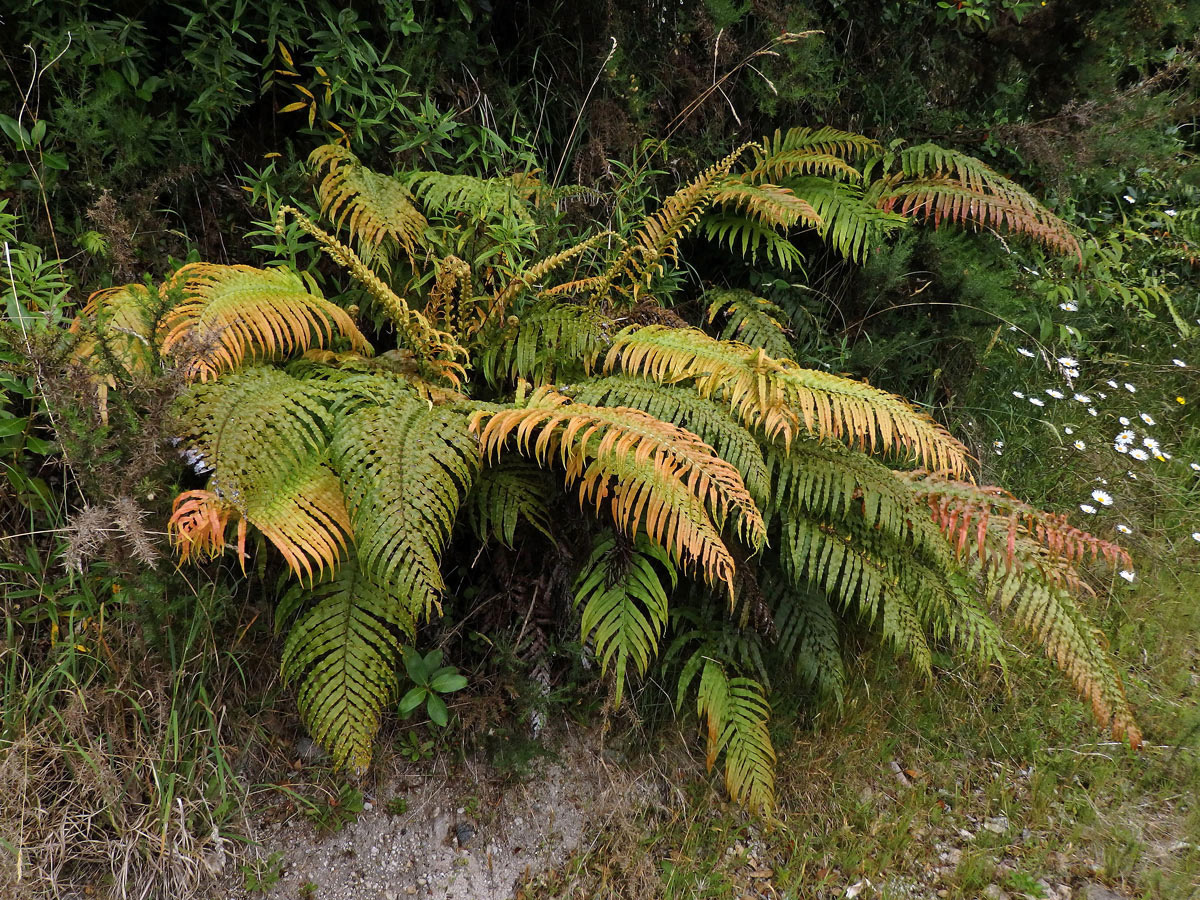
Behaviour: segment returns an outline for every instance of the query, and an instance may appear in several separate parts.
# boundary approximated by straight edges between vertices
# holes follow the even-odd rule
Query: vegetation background
[[[217,838],[237,838],[247,808],[283,796],[319,824],[355,808],[358,782],[325,759],[295,774],[303,688],[280,677],[288,621],[306,601],[261,537],[244,572],[233,551],[177,567],[166,534],[175,496],[204,482],[176,447],[192,388],[181,366],[91,376],[74,363],[88,351],[87,297],[129,283],[161,284],[187,263],[264,266],[281,259],[375,339],[393,334],[375,300],[320,250],[320,235],[275,223],[287,203],[315,222],[328,210],[316,148],[338,145],[372,171],[498,179],[521,173],[551,187],[578,186],[516,222],[499,218],[478,230],[445,199],[438,240],[468,260],[482,285],[493,246],[562,250],[604,228],[628,239],[670,197],[740,145],[793,127],[835,126],[897,154],[928,142],[975,157],[1037,197],[1079,243],[1076,260],[1001,228],[881,226],[855,247],[798,222],[777,244],[708,222],[675,242],[679,261],[648,282],[659,325],[696,324],[901,395],[944,425],[975,455],[974,477],[1130,550],[1133,565],[1081,571],[1096,594],[1081,605],[1103,634],[1146,740],[1139,753],[1108,740],[1051,665],[1005,634],[1008,668],[960,660],[942,635],[930,640],[929,678],[898,643],[848,607],[839,611],[837,678],[796,675],[772,685],[768,745],[777,756],[772,829],[697,768],[686,809],[634,819],[528,889],[530,896],[768,896],[831,896],[849,883],[887,896],[880,872],[969,898],[993,885],[1038,896],[1044,883],[1108,886],[1125,896],[1183,898],[1200,894],[1200,711],[1200,376],[1200,207],[1195,163],[1200,3],[1060,0],[563,3],[274,2],[76,3],[27,0],[0,13],[0,225],[4,302],[0,339],[0,568],[5,620],[0,748],[0,885],[36,896],[204,892]],[[574,580],[619,551],[666,584],[672,561],[571,518],[558,565],[541,565],[537,512],[458,524],[491,535],[486,576],[469,566],[478,545],[447,550],[445,615],[415,628],[388,695],[375,752],[454,759],[483,752],[516,777],[539,751],[539,724],[568,714],[640,740],[674,734],[682,650],[653,666],[606,653],[573,611]],[[921,867],[936,850],[921,835],[1003,816],[1006,825],[960,851],[934,884]],[[508,369],[539,383],[517,360],[501,359],[473,397],[505,404]],[[664,628],[663,649],[719,614],[696,601]],[[868,775],[898,762],[908,790],[867,792]],[[712,290],[733,288],[767,305],[716,307]],[[616,706],[612,674],[644,687]],[[410,283],[425,298],[438,280],[432,268]],[[746,846],[773,862],[769,880],[748,860]],[[591,659],[618,659],[601,678]]]

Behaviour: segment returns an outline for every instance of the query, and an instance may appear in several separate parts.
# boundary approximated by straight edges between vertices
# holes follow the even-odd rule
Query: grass
[[[775,733],[779,756],[779,821],[765,828],[719,798],[717,783],[692,779],[682,811],[632,814],[568,864],[525,885],[524,899],[595,898],[842,897],[854,885],[860,897],[922,897],[976,900],[992,884],[1010,893],[1055,896],[1092,881],[1139,900],[1189,900],[1200,887],[1200,680],[1197,676],[1200,577],[1180,574],[1183,565],[1148,579],[1103,612],[1114,635],[1113,650],[1126,665],[1128,690],[1148,739],[1140,754],[1106,740],[1054,670],[1039,657],[1015,660],[1007,686],[1000,678],[964,670],[943,671],[933,682],[920,681],[894,660],[875,654],[855,675],[844,708],[811,721],[777,723]]]

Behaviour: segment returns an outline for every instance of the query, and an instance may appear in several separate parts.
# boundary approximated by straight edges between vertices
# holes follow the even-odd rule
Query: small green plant
[[[305,881],[298,887],[298,893],[301,900],[313,900],[317,896],[318,886],[315,882],[309,881]]]
[[[1019,870],[1008,873],[1007,880],[1008,887],[1018,893],[1041,900],[1047,896],[1046,888],[1038,880],[1028,873]]]
[[[347,825],[355,821],[364,809],[364,799],[362,793],[350,785],[344,785],[335,798],[325,802],[315,803],[306,811],[306,815],[319,833],[330,834],[339,832]]]
[[[395,796],[388,800],[385,806],[385,810],[389,816],[400,816],[405,814],[408,809],[408,802],[406,798],[399,796]]]
[[[399,742],[400,745],[398,749],[401,756],[414,763],[430,758],[433,754],[434,740],[421,740],[416,730],[409,730]]]
[[[411,648],[404,648],[403,657],[406,670],[414,685],[401,699],[398,706],[399,715],[406,718],[424,702],[430,720],[440,727],[445,727],[449,720],[449,712],[445,702],[440,695],[456,692],[466,687],[468,680],[453,666],[442,666],[443,651],[436,649],[423,656]]]
[[[265,893],[281,879],[283,870],[283,852],[274,852],[264,859],[259,858],[241,866],[243,874],[243,885],[245,890],[252,893]]]

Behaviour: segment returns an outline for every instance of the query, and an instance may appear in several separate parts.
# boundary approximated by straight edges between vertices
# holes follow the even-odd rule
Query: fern
[[[789,444],[803,423],[804,430],[821,438],[836,438],[865,449],[907,453],[939,470],[965,474],[969,457],[964,447],[940,426],[899,398],[860,382],[802,367],[789,360],[776,360],[759,350],[735,342],[715,340],[696,330],[651,326],[625,330],[616,337],[604,363],[606,372],[618,368],[663,383],[690,382],[701,395],[724,402],[746,423],[763,430],[770,439],[780,435]]]
[[[859,185],[813,176],[798,176],[784,180],[784,184],[809,203],[819,216],[818,234],[838,252],[849,260],[860,263],[864,261],[870,248],[878,245],[906,222],[905,218],[885,206],[879,206]]]
[[[195,386],[183,402],[188,424],[186,441],[194,454],[214,471],[208,486],[274,543],[294,572],[311,578],[326,567],[335,567],[352,531],[339,484],[328,464],[328,436],[334,422],[328,406],[331,395],[316,385],[296,379],[276,369],[260,368],[229,376],[216,383]]]
[[[406,186],[430,215],[449,216],[465,215],[484,220],[499,212],[506,212],[528,219],[529,215],[525,201],[536,193],[537,181],[520,176],[508,178],[480,178],[468,175],[433,172],[415,172],[406,177]]]
[[[734,509],[741,538],[756,548],[765,538],[762,520],[736,469],[718,456],[694,434],[633,409],[595,407],[573,403],[548,387],[537,390],[524,408],[476,413],[471,422],[489,458],[497,458],[511,435],[520,451],[546,464],[556,457],[564,467],[567,483],[579,483],[580,502],[590,501],[598,507],[611,496],[611,514],[618,529],[631,536],[641,530],[685,567],[698,566],[709,584],[726,584],[732,600],[734,561],[719,534],[720,525]]]
[[[555,492],[542,471],[536,466],[521,460],[504,459],[497,464],[483,469],[475,481],[465,503],[467,519],[476,537],[482,541],[496,539],[511,549],[514,545],[517,526],[522,519],[553,543],[554,539],[550,508]]]
[[[664,568],[674,588],[677,580],[675,570],[661,548],[640,535],[630,547],[608,533],[596,541],[591,554],[575,581],[574,592],[576,607],[582,607],[581,640],[592,641],[604,674],[612,664],[615,679],[614,702],[619,707],[623,694],[627,670],[631,664],[639,675],[645,675],[656,652],[668,620],[667,591],[659,573]]]
[[[566,369],[569,375],[586,372],[590,367],[589,362],[609,345],[614,327],[611,319],[594,307],[565,304],[557,305],[542,303],[526,311],[486,343],[477,358],[477,365],[487,382],[494,387],[504,382],[525,379],[539,385],[554,381],[561,369]]]
[[[352,240],[357,243],[363,256],[372,258],[375,250],[400,247],[411,260],[423,246],[428,222],[414,204],[411,193],[398,178],[376,173],[364,167],[350,151],[338,145],[324,145],[313,151],[309,158],[310,165],[327,170],[317,189],[321,214],[333,221],[337,230],[346,224]]]
[[[841,652],[838,621],[822,594],[809,589],[795,589],[781,576],[767,581],[767,590],[773,609],[778,636],[777,649],[791,664],[797,674],[823,697],[834,700],[839,706],[843,700],[846,678]]]
[[[328,581],[317,585],[311,593],[316,604],[293,625],[283,650],[281,667],[286,680],[298,683],[297,701],[305,727],[320,744],[331,752],[335,765],[363,772],[371,760],[373,739],[379,728],[381,709],[394,699],[400,639],[414,635],[416,624],[410,598],[399,592],[393,582],[376,580],[351,557]]]
[[[783,132],[777,130],[774,135],[753,147],[755,162],[747,171],[747,175],[756,179],[765,178],[780,179],[790,176],[809,174],[840,176],[856,181],[862,177],[849,161],[859,157],[876,155],[882,149],[877,142],[860,134],[847,132],[826,126],[820,128],[796,127]]]
[[[743,215],[722,212],[707,214],[701,221],[701,229],[705,237],[757,263],[760,251],[768,261],[787,271],[802,267],[803,256],[793,243],[770,226]]]
[[[776,759],[767,724],[770,717],[770,707],[758,682],[744,677],[728,677],[719,663],[709,660],[703,664],[697,696],[697,713],[705,721],[707,736],[706,763],[710,771],[721,753],[725,753],[725,781],[731,797],[753,810],[766,813],[774,806],[774,767]]]
[[[248,354],[255,353],[267,359],[285,357],[310,347],[331,345],[336,334],[347,338],[355,352],[371,353],[370,346],[345,310],[312,292],[313,286],[286,268],[257,269],[246,266],[218,266],[194,262],[181,268],[172,281],[181,287],[186,300],[171,310],[164,324],[163,353],[170,353],[176,349],[200,348],[188,356],[187,375],[205,382],[243,365]]]
[[[330,448],[343,484],[355,535],[359,563],[379,584],[386,584],[416,617],[440,607],[438,598],[444,587],[438,560],[451,531],[459,507],[479,467],[479,445],[468,430],[466,415],[452,408],[435,406],[381,378],[363,378],[346,386],[354,388],[335,409],[336,424]]]
[[[769,496],[770,481],[763,454],[756,439],[722,408],[685,389],[655,384],[636,378],[618,375],[589,381],[569,394],[581,403],[596,406],[620,406],[631,407],[692,432],[713,448],[717,455],[737,469],[758,508],[766,507]]]
[[[707,320],[711,325],[721,313],[725,315],[725,324],[719,336],[723,340],[736,340],[753,347],[763,350],[777,359],[794,359],[795,355],[784,322],[788,318],[783,310],[769,301],[744,290],[725,290],[712,290],[701,299],[707,304]]]

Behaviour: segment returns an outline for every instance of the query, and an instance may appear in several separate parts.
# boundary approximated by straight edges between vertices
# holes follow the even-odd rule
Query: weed
[[[331,834],[339,832],[347,825],[355,821],[364,810],[364,798],[362,793],[350,785],[344,785],[335,797],[324,802],[317,801],[304,812],[319,834]]]
[[[272,852],[267,858],[257,858],[247,863],[242,864],[240,868],[243,874],[243,886],[247,892],[264,894],[282,878],[284,865],[282,852]]]

